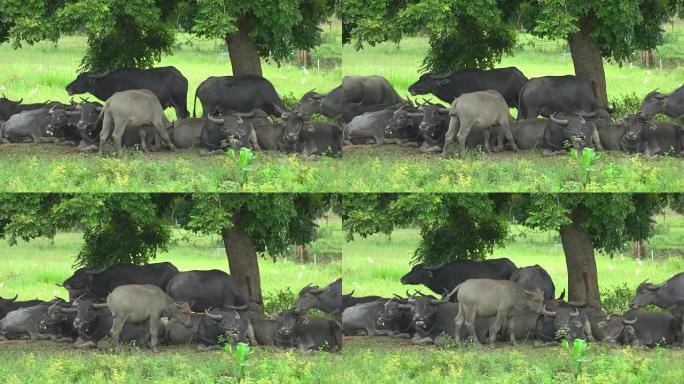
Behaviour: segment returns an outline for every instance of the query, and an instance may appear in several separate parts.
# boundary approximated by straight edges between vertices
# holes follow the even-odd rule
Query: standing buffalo
[[[684,271],[673,276],[664,283],[657,285],[649,283],[645,281],[638,286],[636,291],[636,295],[630,303],[630,308],[636,309],[651,305],[655,305],[663,309],[667,309],[675,305],[679,302],[684,300]]]
[[[541,314],[543,310],[544,300],[542,292],[538,289],[532,291],[526,290],[517,283],[507,280],[477,279],[469,279],[454,288],[445,298],[448,299],[456,293],[458,300],[458,315],[456,316],[454,338],[457,343],[461,342],[460,332],[463,325],[465,324],[477,347],[482,345],[475,330],[475,317],[484,317],[497,316],[489,329],[489,344],[493,343],[501,329],[506,329],[507,318],[514,313],[529,310]]]
[[[188,81],[174,66],[145,69],[128,68],[101,73],[84,72],[79,74],[76,79],[66,86],[66,91],[71,95],[75,94],[90,93],[104,102],[117,92],[132,90],[146,89],[153,93],[163,108],[174,107],[178,118],[186,118],[190,116],[187,107],[187,99]]]
[[[118,151],[122,151],[122,141],[124,134],[127,130],[132,130],[140,135],[140,140],[143,150],[147,151],[146,137],[149,132],[145,129],[151,127],[156,140],[160,140],[167,145],[170,150],[175,151],[176,147],[171,141],[166,130],[165,118],[162,107],[155,95],[149,90],[142,89],[117,92],[107,100],[100,115],[103,119],[99,142],[99,154],[103,153],[105,142],[111,136]]]
[[[466,93],[489,90],[498,91],[503,97],[509,107],[519,107],[518,99],[520,90],[528,80],[520,70],[514,67],[487,70],[472,69],[458,70],[444,75],[424,74],[413,84],[409,88],[409,92],[413,95],[432,93],[445,102],[450,103],[456,98]]]
[[[684,123],[684,85],[669,94],[665,94],[655,91],[650,92],[645,98],[640,108],[639,113],[645,117],[649,118],[658,113],[661,113],[674,118],[682,120]]]
[[[170,263],[166,262],[138,266],[133,264],[119,264],[109,267],[97,270],[82,268],[75,271],[73,275],[65,280],[62,285],[69,292],[70,300],[71,301],[80,296],[90,297],[103,300],[117,287],[121,285],[134,284],[152,284],[164,289],[171,278],[178,274],[178,269]]]
[[[315,92],[315,89],[304,94],[300,100],[298,106],[295,111],[299,112],[305,115],[319,114],[333,118],[340,119],[343,114],[344,92],[342,86],[338,86],[326,94],[322,94]]]
[[[555,298],[555,287],[551,277],[545,269],[538,265],[523,267],[518,269],[511,274],[510,280],[520,284],[524,289],[531,290],[538,288],[543,292],[545,300],[549,300]]]
[[[462,260],[435,266],[430,266],[423,264],[418,264],[413,267],[412,270],[401,278],[401,283],[414,285],[421,284],[426,286],[436,293],[440,295],[452,290],[456,286],[469,279],[479,278],[500,279],[509,279],[511,275],[517,268],[513,262],[506,258],[479,261]]]
[[[595,91],[593,82],[576,76],[569,75],[565,76],[547,76],[530,79],[520,90],[519,100],[520,104],[518,119],[524,119],[533,118],[539,115],[549,117],[555,112],[577,113],[582,111],[588,112],[605,107],[599,104]]]
[[[213,307],[217,308],[224,307],[242,307],[247,308],[248,300],[232,277],[224,271],[213,269],[215,270],[198,270],[181,272],[170,279],[165,287],[167,294],[176,300],[190,303],[193,310],[197,312],[201,312]]]
[[[256,108],[262,109],[269,114],[278,116],[283,112],[290,111],[284,104],[271,82],[261,76],[253,75],[244,75],[240,76],[211,76],[200,84],[195,93],[195,104],[193,108],[193,116],[196,116],[195,109],[198,97],[203,110],[202,118],[209,115],[224,114],[231,112],[247,113]]]
[[[310,310],[315,308],[327,313],[340,316],[342,312],[342,279],[340,278],[323,288],[315,286],[308,285],[301,289],[293,308],[295,314],[300,315],[305,315]]]
[[[517,152],[518,148],[512,135],[510,127],[513,120],[509,112],[508,107],[501,93],[491,90],[463,94],[454,100],[451,107],[449,127],[444,140],[443,156],[447,155],[450,146],[455,136],[457,137],[461,155],[465,156],[466,140],[472,128],[483,130],[485,152],[490,153],[490,129],[496,126],[500,127],[513,150]],[[503,141],[500,134],[497,144],[498,149],[503,148]]]
[[[136,323],[149,323],[151,346],[154,352],[158,352],[159,336],[162,331],[160,317],[176,318],[187,327],[193,326],[190,315],[190,306],[186,303],[177,303],[160,288],[154,285],[124,285],[116,288],[108,295],[106,304],[93,304],[93,308],[109,308],[113,316],[111,332],[116,352],[120,352],[120,337],[122,329],[127,322]]]

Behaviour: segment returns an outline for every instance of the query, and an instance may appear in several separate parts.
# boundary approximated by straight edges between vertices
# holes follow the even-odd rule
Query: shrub
[[[619,119],[627,115],[635,113],[641,107],[642,99],[635,94],[637,93],[632,93],[621,97],[623,98],[618,97],[610,99],[609,106],[614,109],[613,116]]]
[[[634,295],[634,291],[624,284],[621,286],[617,286],[601,292],[601,300],[604,311],[609,314],[621,314],[629,309],[629,304]]]
[[[284,289],[277,289],[269,292],[265,294],[263,299],[264,305],[264,311],[267,316],[275,314],[283,310],[291,307],[294,303],[296,299],[296,296],[289,287]]]

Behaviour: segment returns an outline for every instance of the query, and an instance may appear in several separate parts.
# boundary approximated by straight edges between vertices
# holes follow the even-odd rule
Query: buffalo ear
[[[600,322],[597,324],[600,329],[605,329],[603,328],[607,327],[607,323],[602,321],[603,322]]]
[[[437,80],[437,84],[440,86],[448,84],[451,81],[448,78],[446,79]]]

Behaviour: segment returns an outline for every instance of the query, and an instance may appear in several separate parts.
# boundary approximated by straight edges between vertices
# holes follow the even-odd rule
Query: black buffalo
[[[200,136],[200,143],[201,147],[200,152],[201,155],[218,154],[224,153],[225,149],[230,148],[237,150],[242,147],[250,147],[255,149],[259,148],[255,132],[246,125],[239,113],[231,113],[220,117],[208,116],[204,121]]]
[[[276,334],[280,326],[279,321],[272,319],[254,318],[250,318],[250,322],[252,326],[253,331],[255,340],[258,345],[272,346],[276,346]]]
[[[414,332],[412,313],[412,308],[407,299],[395,295],[395,297],[385,302],[383,310],[379,313],[376,321],[378,325],[378,328],[382,329],[387,334],[394,337],[410,338]]]
[[[197,351],[203,351],[213,349],[219,349],[226,344],[230,344],[234,346],[239,342],[251,341],[249,342],[256,345],[250,320],[245,312],[228,308],[216,308],[211,310],[205,310],[197,331]]]
[[[230,111],[234,112],[247,113],[256,108],[262,109],[269,114],[279,116],[282,112],[289,111],[282,101],[271,82],[261,76],[253,75],[244,75],[240,76],[223,76],[219,77],[211,76],[200,84],[195,93],[195,106],[193,106],[193,116],[196,116],[195,109],[198,97],[203,109],[203,117],[210,115],[225,114]]]
[[[84,295],[88,297],[104,300],[114,288],[122,285],[135,284],[148,284],[155,285],[163,289],[165,288],[171,278],[178,274],[178,269],[169,262],[163,262],[144,265],[125,264],[127,263],[119,264],[96,270],[85,268],[81,268],[75,271],[73,275],[65,280],[62,285],[69,292],[70,300],[71,301],[80,296]]]
[[[466,280],[478,278],[501,279],[509,279],[511,275],[517,268],[513,262],[505,258],[480,261],[471,261],[469,260],[457,261],[441,265],[433,266],[422,264],[415,265],[412,270],[401,278],[401,284],[422,284],[426,286],[436,293],[441,295],[452,290],[452,289]]]
[[[42,300],[35,299],[26,301],[17,301],[18,294],[13,298],[9,298],[5,299],[0,296],[0,319],[4,318],[8,313],[17,309],[22,308],[35,306],[41,304],[45,304],[46,302]]]
[[[395,139],[403,139],[408,141],[417,143],[422,140],[419,126],[423,119],[423,113],[416,107],[405,104],[404,106],[394,111],[392,117],[385,128],[385,137]]]
[[[548,156],[553,155],[566,154],[571,147],[581,151],[584,147],[592,147],[593,138],[596,131],[593,125],[579,114],[573,113],[552,113],[545,128],[543,140],[543,153]]]
[[[644,99],[639,111],[645,117],[649,118],[658,113],[661,113],[674,118],[684,121],[684,86],[681,86],[670,94],[665,94],[655,91],[650,92]]]
[[[297,348],[304,351],[318,350],[339,351],[342,347],[342,331],[340,323],[334,320],[322,318],[303,316],[299,316],[292,310],[284,310],[278,316],[279,328],[275,336],[276,345],[283,348]]]
[[[565,76],[547,76],[530,79],[520,90],[519,99],[520,103],[518,119],[534,118],[540,115],[548,117],[555,112],[577,113],[582,111],[589,112],[606,107],[600,104],[596,95],[593,82],[576,76],[567,75]]]
[[[510,280],[519,284],[527,290],[532,290],[539,288],[544,294],[545,301],[555,297],[555,286],[551,277],[545,269],[538,265],[533,266],[523,267],[518,269],[511,274]]]
[[[49,307],[46,313],[41,319],[38,325],[40,333],[50,335],[54,339],[52,340],[74,342],[79,335],[73,324],[77,314],[73,311],[66,311],[63,309],[68,309],[72,307],[72,304],[63,300],[57,300]]]
[[[300,100],[298,107],[294,110],[306,115],[320,114],[326,116],[339,119],[343,116],[343,112],[344,94],[342,86],[338,86],[326,94],[321,94],[312,90],[304,94]]]
[[[287,112],[282,115],[281,119],[285,125],[285,129],[283,135],[283,145],[295,148],[295,150],[305,156],[322,155],[330,155],[334,157],[340,157],[342,154],[343,135],[341,127],[335,123],[307,120],[306,116],[296,112]]]
[[[432,93],[446,103],[450,103],[456,98],[465,93],[489,90],[495,90],[502,94],[509,107],[519,107],[518,99],[520,90],[529,79],[518,69],[514,67],[508,67],[488,70],[470,69],[454,71],[450,73],[439,75],[429,73],[421,75],[418,81],[409,86],[409,92],[413,95]]]
[[[164,333],[162,339],[164,344],[171,345],[184,345],[196,343],[200,324],[204,315],[197,313],[191,313],[190,318],[192,324],[189,328],[176,318],[172,318],[164,327]]]
[[[181,72],[173,66],[146,69],[126,68],[102,73],[84,72],[79,74],[76,79],[66,86],[66,91],[71,95],[75,94],[90,93],[102,101],[109,99],[114,93],[129,90],[146,89],[155,94],[164,109],[174,107],[178,118],[187,118],[189,114],[187,107],[187,98],[188,82]]]
[[[644,281],[637,287],[636,294],[630,304],[630,308],[636,309],[644,307],[648,305],[655,305],[663,309],[667,309],[684,300],[684,272],[680,272],[669,279],[665,282],[657,285]]]
[[[675,317],[668,313],[640,311],[633,309],[620,316],[609,316],[601,325],[604,329],[606,334],[605,341],[618,344],[625,345],[654,347],[660,345],[671,345],[681,337],[679,325]]]
[[[676,124],[662,121],[648,121],[646,117],[638,114],[632,114],[618,122],[618,126],[624,130],[621,140],[622,147],[627,152],[643,153],[647,156],[662,155],[669,154],[678,155],[684,151],[684,128]]]
[[[373,295],[369,296],[365,296],[357,297],[353,296],[355,290],[353,290],[348,294],[342,294],[342,310],[355,305],[358,304],[366,303],[378,300],[383,299],[382,297]]]
[[[0,100],[0,121],[5,121],[9,119],[12,115],[25,111],[39,109],[52,104],[51,102],[39,103],[26,104],[22,104],[23,99],[16,101],[10,100],[3,94]]]
[[[224,307],[240,307],[237,309],[247,309],[248,299],[241,291],[234,279],[224,271],[213,269],[215,270],[200,270],[181,272],[177,274],[169,280],[166,286],[166,293],[175,300],[190,303],[193,311],[200,312],[213,307],[217,308]]]
[[[306,315],[310,310],[315,308],[327,313],[340,316],[342,312],[342,278],[336,280],[327,286],[322,288],[310,284],[301,289],[297,299],[293,307],[295,314],[300,315]]]

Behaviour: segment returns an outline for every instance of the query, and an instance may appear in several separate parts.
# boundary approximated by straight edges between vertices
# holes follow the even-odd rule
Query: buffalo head
[[[386,137],[390,138],[395,136],[399,132],[408,127],[413,126],[415,118],[423,118],[423,112],[421,112],[406,103],[394,112],[392,117],[387,124],[384,131]]]
[[[669,95],[661,93],[655,90],[646,95],[639,110],[638,114],[642,115],[646,117],[650,117],[658,113],[662,113],[665,107],[665,103]]]
[[[298,105],[296,109],[295,108],[295,113],[300,113],[304,115],[311,115],[317,113],[321,113],[323,100],[325,95],[315,92],[315,89],[304,94],[300,100]]]
[[[423,119],[419,126],[420,130],[424,134],[434,134],[439,126],[447,119],[450,109],[438,104],[432,104],[426,103],[417,108],[423,115]]]
[[[403,276],[402,276],[400,280],[402,284],[407,284],[414,285],[425,284],[430,281],[433,277],[433,271],[437,269],[442,266],[429,266],[421,263],[414,266],[410,272]]]
[[[562,139],[566,146],[575,148],[579,150],[587,146],[591,139],[591,134],[592,128],[586,120],[581,115],[572,113],[563,113],[561,118],[554,113],[549,118],[551,122],[556,124],[560,128]]]
[[[429,73],[420,76],[419,80],[409,86],[408,90],[413,96],[421,94],[426,94],[431,93],[437,88],[445,85],[449,83],[450,73],[437,75]]]
[[[649,283],[645,280],[637,287],[635,296],[630,303],[630,308],[636,309],[637,308],[642,308],[655,303],[657,300],[657,294],[660,289],[667,286],[667,283],[657,285]]]
[[[234,343],[238,339],[239,335],[241,320],[242,315],[236,310],[231,308],[238,308],[236,307],[220,307],[222,308],[210,309],[205,310],[205,318],[220,330],[220,333],[228,338],[230,343]],[[246,309],[245,305],[244,309]]]
[[[295,111],[291,112],[283,112],[281,115],[281,119],[284,123],[285,129],[283,138],[285,142],[294,143],[300,140],[302,132],[305,131],[312,133],[314,130],[313,126],[306,123],[307,116],[299,111]]]
[[[91,72],[81,72],[77,77],[77,78],[66,86],[65,89],[70,96],[77,94],[87,93],[92,91],[94,85],[98,79],[108,74],[108,72],[98,74]]]

